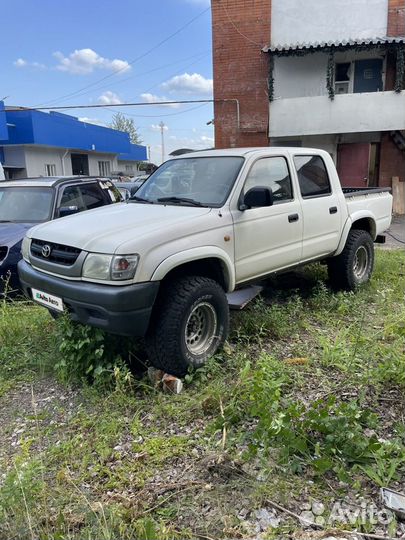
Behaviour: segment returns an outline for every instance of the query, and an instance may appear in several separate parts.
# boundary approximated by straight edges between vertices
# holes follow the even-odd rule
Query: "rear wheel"
[[[369,281],[373,270],[374,262],[374,246],[372,237],[367,231],[361,230],[350,230],[345,246],[341,254],[328,260],[328,271],[330,280],[333,286],[340,289],[351,290],[355,290],[361,285]]]
[[[193,276],[180,278],[164,284],[155,307],[150,327],[146,339],[147,348],[151,363],[156,367],[176,376],[181,376],[185,374],[190,366],[198,367],[204,364],[209,357],[213,355],[224,342],[227,337],[229,329],[229,310],[226,296],[221,286],[216,281],[204,277]]]

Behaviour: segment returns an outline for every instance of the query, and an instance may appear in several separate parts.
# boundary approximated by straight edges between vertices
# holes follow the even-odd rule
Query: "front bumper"
[[[34,288],[62,298],[66,310],[72,320],[100,328],[110,333],[138,337],[144,336],[148,327],[153,305],[159,289],[159,282],[149,282],[123,286],[100,285],[88,282],[66,280],[37,271],[25,261],[21,260],[18,264],[18,270],[21,284],[26,296],[32,299],[31,289]]]

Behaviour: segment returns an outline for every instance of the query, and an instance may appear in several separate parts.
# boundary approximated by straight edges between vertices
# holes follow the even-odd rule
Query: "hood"
[[[6,246],[10,248],[20,242],[21,242],[25,235],[27,230],[31,228],[34,225],[31,223],[15,223],[11,222],[9,223],[0,223],[0,246]]]
[[[126,203],[119,203],[41,224],[33,228],[27,236],[45,241],[67,245],[87,251],[102,253],[120,253],[119,247],[126,244],[127,249],[141,239],[145,242],[152,236],[161,238],[169,234],[170,230],[178,230],[178,228],[188,228],[193,221],[197,221],[202,216],[211,212],[211,208],[174,205]]]

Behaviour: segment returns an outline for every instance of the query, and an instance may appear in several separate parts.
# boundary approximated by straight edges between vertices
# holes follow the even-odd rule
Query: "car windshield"
[[[167,204],[177,204],[216,207],[222,206],[228,196],[241,168],[244,159],[240,157],[215,156],[217,157],[193,157],[171,160],[166,162],[154,173],[148,179],[136,193],[137,197],[154,203]]]
[[[53,194],[53,189],[49,187],[0,187],[0,222],[41,222],[49,220],[51,217]]]

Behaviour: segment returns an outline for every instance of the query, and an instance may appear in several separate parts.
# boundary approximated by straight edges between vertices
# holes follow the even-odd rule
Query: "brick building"
[[[316,147],[326,149],[336,162],[343,185],[360,186],[393,186],[397,198],[405,195],[405,0],[212,0],[215,134],[217,148],[231,147],[279,145]]]

